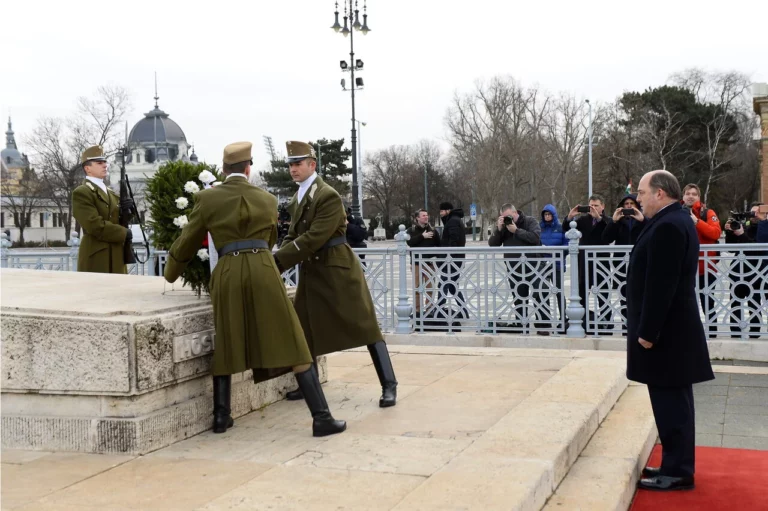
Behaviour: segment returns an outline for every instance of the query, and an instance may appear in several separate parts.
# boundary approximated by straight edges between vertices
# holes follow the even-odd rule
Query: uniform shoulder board
[[[95,188],[93,184],[88,181],[86,181],[85,184],[91,191],[95,191]]]

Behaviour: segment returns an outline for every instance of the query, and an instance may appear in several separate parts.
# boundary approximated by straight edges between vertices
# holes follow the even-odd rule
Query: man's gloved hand
[[[285,272],[285,270],[282,266],[276,254],[273,254],[274,260],[277,267],[281,274]]]
[[[120,199],[119,206],[120,210],[123,211],[131,211],[135,208],[135,204],[132,198],[126,197],[127,198]]]

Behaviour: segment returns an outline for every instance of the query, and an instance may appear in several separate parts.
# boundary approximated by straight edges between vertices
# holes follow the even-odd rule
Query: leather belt
[[[347,243],[347,240],[345,236],[341,236],[333,238],[332,238],[323,245],[320,249],[320,250],[324,250],[329,248]]]
[[[241,250],[269,249],[268,242],[262,239],[252,239],[250,240],[244,240],[228,243],[218,250],[219,257],[235,252],[235,256]]]

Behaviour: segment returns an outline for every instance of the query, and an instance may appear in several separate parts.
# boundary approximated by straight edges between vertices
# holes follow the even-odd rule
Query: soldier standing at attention
[[[83,151],[81,162],[87,180],[73,191],[72,198],[73,216],[83,229],[82,241],[79,249],[77,270],[82,272],[126,274],[123,250],[124,242],[132,240],[132,232],[119,224],[119,210],[130,208],[132,200],[127,198],[125,204],[120,203],[120,197],[105,185],[104,180],[107,174],[108,164],[100,146],[93,146]]]
[[[270,250],[277,238],[277,198],[248,182],[252,162],[250,142],[239,142],[225,146],[223,160],[223,172],[227,177],[221,185],[198,192],[188,223],[170,249],[164,275],[167,282],[174,282],[197,253],[209,232],[218,250],[219,259],[211,277],[210,290],[216,335],[213,359],[214,433],[223,433],[234,424],[231,415],[231,375],[252,369],[256,383],[287,373],[291,367],[313,417],[313,436],[326,436],[344,431],[347,423],[334,419],[329,411],[300,322],[289,299]]]
[[[299,278],[294,305],[313,356],[321,355],[367,345],[382,388],[382,395],[379,402],[380,407],[395,406],[397,383],[389,354],[378,324],[372,299],[359,260],[346,241],[346,216],[342,201],[336,190],[324,182],[316,173],[316,157],[313,147],[304,142],[288,141],[287,145],[287,161],[292,179],[299,184],[299,189],[288,205],[292,220],[289,232],[274,257],[281,272],[300,263]],[[291,400],[301,399],[301,387],[297,391],[289,392],[287,398]]]

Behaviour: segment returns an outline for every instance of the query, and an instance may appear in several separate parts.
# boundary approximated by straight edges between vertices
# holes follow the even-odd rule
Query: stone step
[[[477,509],[541,509],[565,476],[627,385],[624,361],[613,358],[576,358],[537,389],[450,462],[429,478],[395,507],[397,511],[412,510]]]
[[[573,511],[626,511],[631,503],[636,487],[636,483],[656,441],[657,433],[646,386],[630,385],[624,392],[570,470],[546,505],[544,511],[566,510]]]

